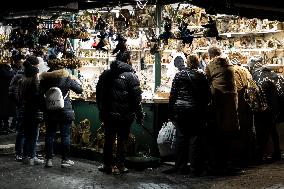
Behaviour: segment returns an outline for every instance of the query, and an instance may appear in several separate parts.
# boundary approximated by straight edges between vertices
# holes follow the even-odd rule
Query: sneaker
[[[44,160],[42,159],[40,159],[36,157],[34,157],[34,163],[37,165],[44,164]]]
[[[109,166],[102,165],[98,167],[98,170],[102,172],[105,172],[107,174],[111,174],[112,172],[112,168],[113,167]]]
[[[23,158],[22,156],[18,155],[15,156],[15,161],[20,162],[22,162]]]
[[[124,166],[120,167],[118,167],[118,168],[121,174],[122,173],[123,174],[124,173],[128,173],[129,172],[128,168],[127,168]]]
[[[45,167],[50,168],[48,167],[53,167],[53,164],[52,159],[47,159],[46,162]]]
[[[39,165],[44,163],[44,160],[39,159],[36,157],[32,158],[30,158],[28,164],[32,166],[35,165]]]
[[[61,165],[62,168],[65,168],[73,166],[75,163],[71,160],[62,160]]]

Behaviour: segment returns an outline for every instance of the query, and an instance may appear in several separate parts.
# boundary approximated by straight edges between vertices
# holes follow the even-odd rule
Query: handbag
[[[267,100],[266,102],[266,97],[263,91],[261,86],[258,86],[254,80],[250,79],[249,79],[247,83],[247,85],[245,89],[244,96],[245,101],[246,101],[252,110],[252,111],[257,112],[261,112],[265,111],[268,107]]]
[[[157,141],[159,152],[161,157],[164,156],[170,156],[175,154],[176,135],[176,128],[173,122],[172,121],[168,121],[168,122],[163,123],[162,127],[159,132],[158,134]]]

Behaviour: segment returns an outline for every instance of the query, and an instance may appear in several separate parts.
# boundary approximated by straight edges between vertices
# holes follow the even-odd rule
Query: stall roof
[[[274,20],[284,21],[284,3],[280,0],[237,0],[180,0],[46,0],[42,1],[38,0],[26,0],[22,1],[5,1],[5,4],[2,4],[0,8],[0,18],[11,14],[28,13],[32,13],[32,11],[40,10],[41,11],[66,10],[71,10],[75,11],[94,8],[107,7],[121,6],[128,5],[136,5],[137,3],[158,4],[186,3],[205,8],[207,13],[212,14],[218,13],[223,14],[244,16],[250,18],[265,18],[269,19]]]

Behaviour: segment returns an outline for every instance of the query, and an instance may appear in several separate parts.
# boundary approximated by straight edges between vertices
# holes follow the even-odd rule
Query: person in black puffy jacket
[[[96,97],[98,108],[100,112],[100,119],[104,124],[105,133],[104,154],[103,161],[104,165],[100,166],[99,170],[107,173],[111,173],[114,167],[114,173],[123,173],[128,171],[124,165],[126,143],[130,132],[131,125],[135,118],[138,124],[142,124],[143,119],[143,115],[141,102],[142,98],[141,93],[140,83],[131,65],[129,52],[120,52],[117,56],[116,60],[111,63],[110,69],[103,72],[99,78],[96,88]],[[116,162],[113,162],[112,150],[116,135],[117,135],[117,145]]]
[[[175,173],[186,174],[190,171],[194,174],[200,174],[203,168],[201,158],[201,137],[206,121],[206,113],[211,95],[208,81],[203,71],[198,69],[199,61],[196,55],[190,55],[187,59],[187,65],[186,69],[181,71],[176,74],[173,81],[169,99],[169,117],[176,125],[176,156],[174,168],[162,172],[167,173]],[[189,146],[191,149],[191,165],[189,169],[187,166],[189,159]]]
[[[64,108],[57,110],[45,110],[44,114],[45,114],[46,131],[45,142],[46,167],[52,167],[53,165],[52,161],[53,147],[53,143],[56,131],[59,126],[61,138],[61,143],[62,147],[61,148],[62,158],[61,167],[69,167],[75,164],[69,159],[70,145],[70,133],[72,121],[76,120],[75,119],[75,114],[73,110],[71,101],[69,95],[69,91],[71,90],[78,94],[82,93],[83,91],[79,81],[73,76],[69,74],[69,72],[65,69],[61,69],[53,65],[49,65],[50,69],[48,72],[42,72],[41,77],[40,86],[43,94],[45,94],[50,87],[56,87],[60,88],[64,97],[67,96],[64,100]]]

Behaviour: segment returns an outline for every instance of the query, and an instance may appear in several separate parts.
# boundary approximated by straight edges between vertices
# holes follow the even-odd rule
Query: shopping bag
[[[157,141],[159,152],[161,157],[165,156],[169,156],[174,155],[175,151],[176,135],[176,128],[173,122],[169,121],[164,123],[163,123],[162,127],[159,132],[157,139]]]

